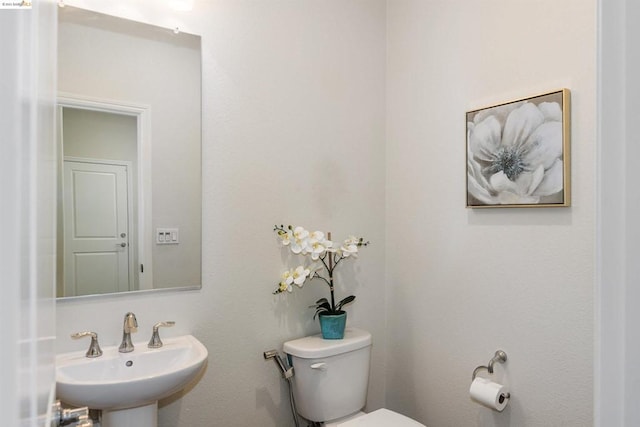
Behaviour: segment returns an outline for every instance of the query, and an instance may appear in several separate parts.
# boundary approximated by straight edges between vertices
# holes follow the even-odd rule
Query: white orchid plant
[[[338,248],[331,239],[331,234],[318,231],[311,232],[300,226],[292,226],[276,225],[274,229],[282,245],[289,248],[293,254],[311,258],[311,263],[306,263],[285,271],[282,275],[277,288],[273,293],[293,292],[293,284],[301,289],[306,281],[318,279],[326,283],[330,290],[330,300],[322,298],[309,308],[316,308],[315,317],[320,314],[341,314],[343,306],[355,300],[355,296],[351,295],[336,303],[334,295],[334,270],[343,260],[357,256],[359,248],[370,244],[362,239],[350,235]]]

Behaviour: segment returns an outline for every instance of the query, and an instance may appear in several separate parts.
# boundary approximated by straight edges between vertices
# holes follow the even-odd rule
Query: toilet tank
[[[298,414],[311,421],[322,422],[333,420],[356,413],[365,406],[367,391],[370,361],[370,352],[372,340],[369,332],[354,328],[347,328],[343,340],[325,340],[319,335],[310,336],[286,342],[282,348],[288,356],[289,363],[295,368],[293,380],[295,402]]]

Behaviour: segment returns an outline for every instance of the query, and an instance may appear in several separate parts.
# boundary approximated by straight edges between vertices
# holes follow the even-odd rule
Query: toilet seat
[[[337,424],[338,427],[416,427],[427,427],[422,424],[405,416],[383,408],[355,418],[342,423]]]

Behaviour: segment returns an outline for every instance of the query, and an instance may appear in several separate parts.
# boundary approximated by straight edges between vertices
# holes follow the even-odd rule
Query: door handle
[[[117,243],[116,246],[118,246],[123,247],[123,248],[127,246],[127,243],[123,242],[121,243]]]

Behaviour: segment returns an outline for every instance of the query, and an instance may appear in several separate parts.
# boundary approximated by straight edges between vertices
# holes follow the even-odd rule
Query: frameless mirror
[[[71,297],[157,289],[201,287],[201,37],[68,6],[59,9],[58,36],[58,166],[57,297]]]

